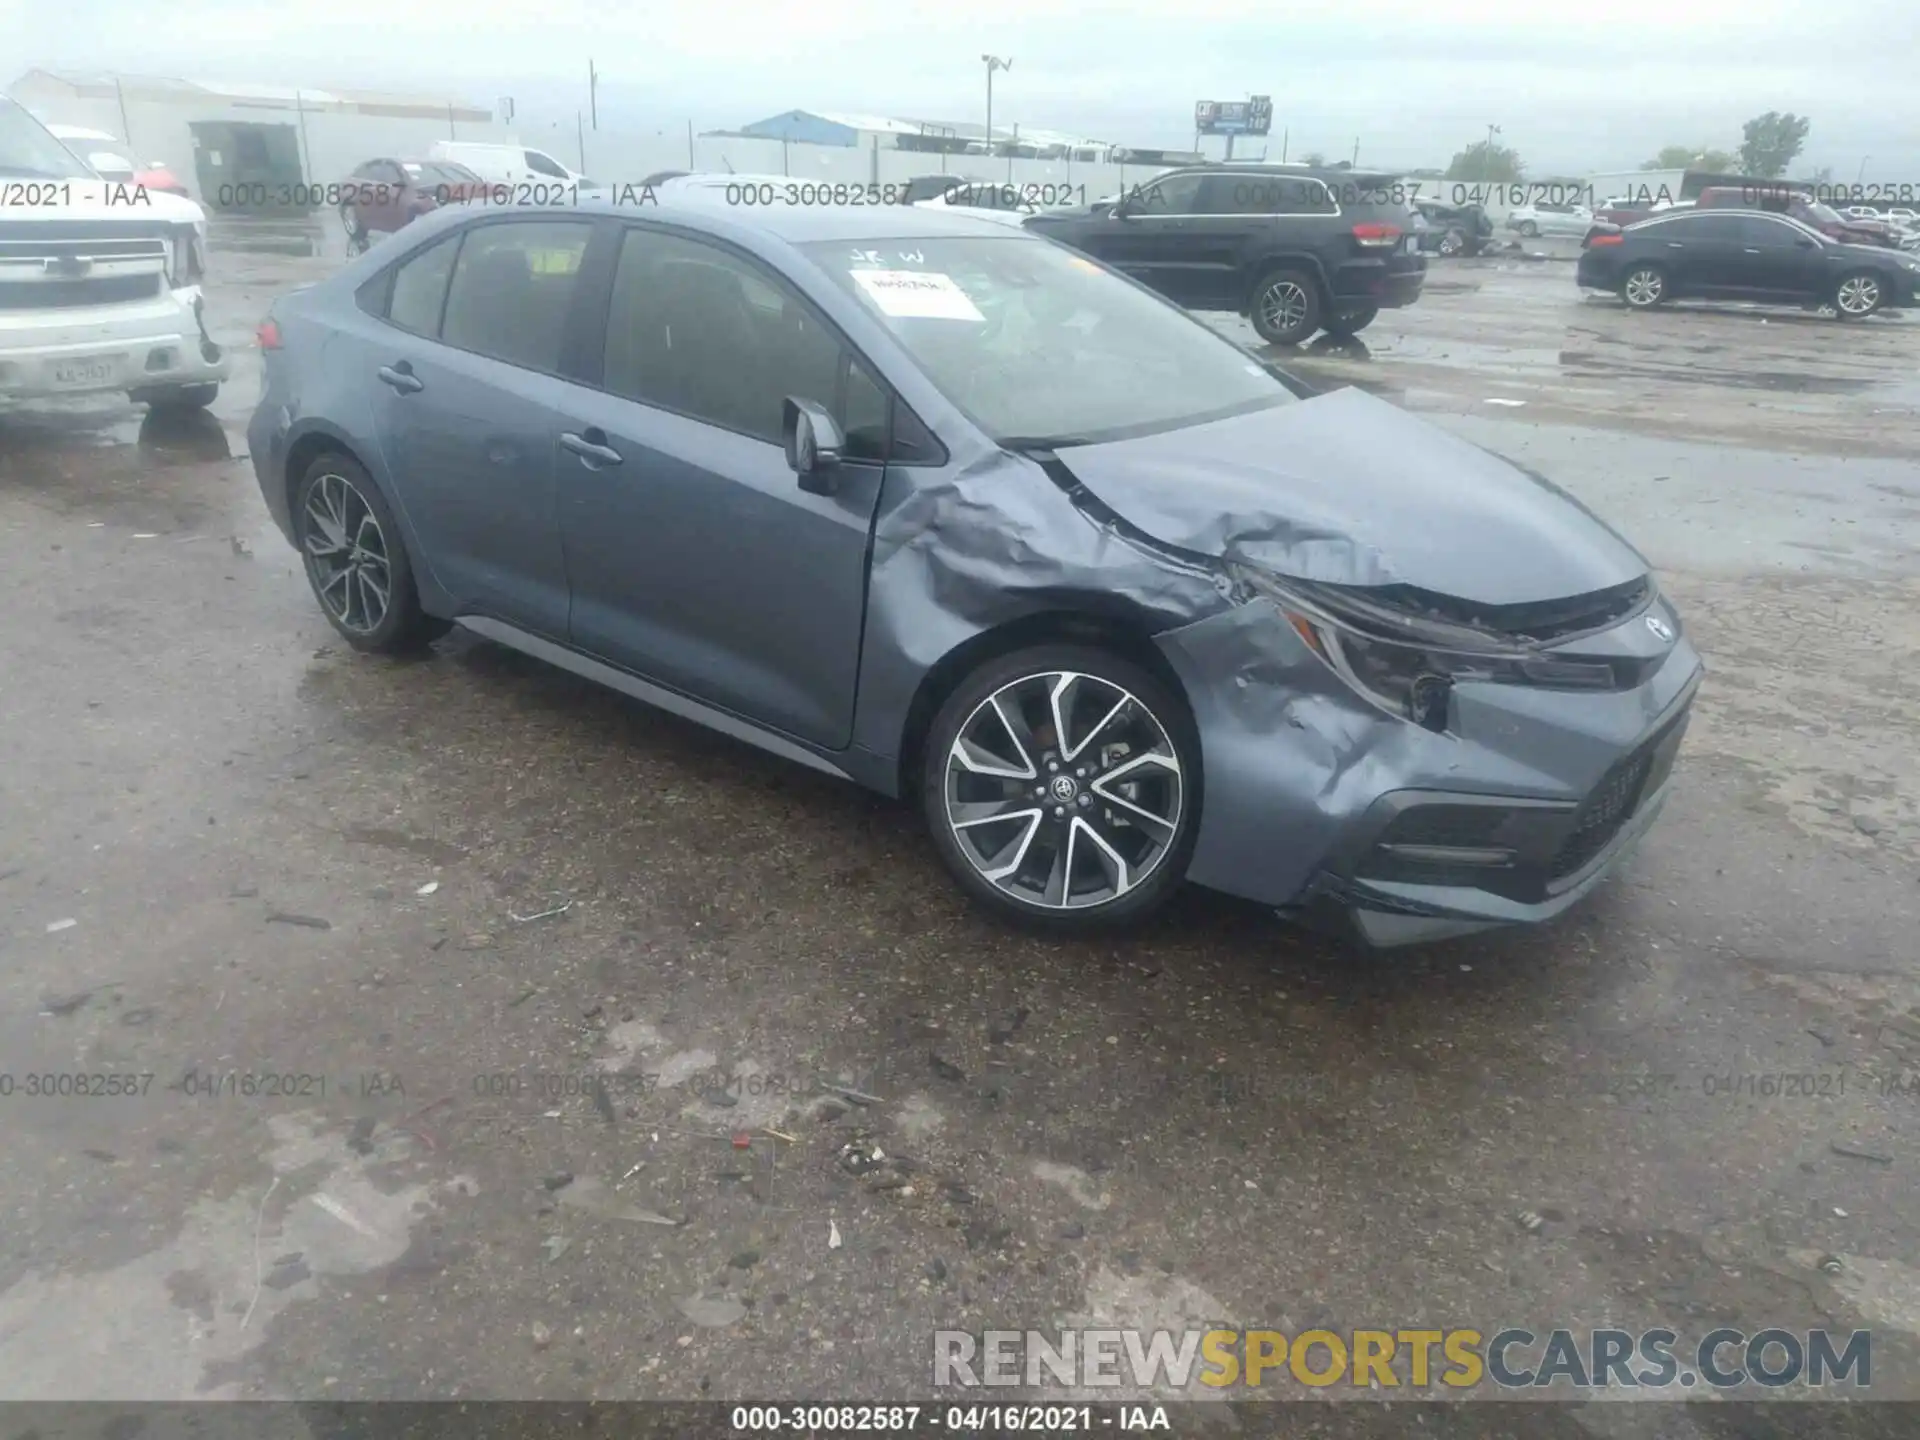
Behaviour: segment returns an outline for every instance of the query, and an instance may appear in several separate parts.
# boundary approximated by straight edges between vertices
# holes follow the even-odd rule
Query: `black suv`
[[[1170,170],[1110,201],[1028,217],[1026,227],[1098,258],[1191,309],[1231,311],[1248,317],[1261,338],[1272,344],[1299,344],[1321,329],[1350,336],[1370,323],[1381,308],[1403,307],[1418,299],[1428,263],[1419,250],[1409,187],[1396,175],[1302,166],[1214,164]]]

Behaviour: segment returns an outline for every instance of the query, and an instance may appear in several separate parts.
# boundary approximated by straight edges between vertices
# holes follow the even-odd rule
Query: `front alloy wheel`
[[[1055,929],[1083,929],[1138,918],[1167,898],[1183,877],[1195,830],[1197,777],[1190,773],[1190,726],[1183,709],[1148,672],[1097,651],[1058,645],[1014,656],[981,672],[952,697],[934,726],[926,766],[927,813],[945,858],[966,889],[1000,913]]]

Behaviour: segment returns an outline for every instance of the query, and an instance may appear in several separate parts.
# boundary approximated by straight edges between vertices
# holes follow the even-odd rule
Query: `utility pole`
[[[992,124],[993,75],[998,70],[1010,70],[1012,59],[984,53],[981,58],[986,67],[986,154],[991,157],[994,140]]]
[[[593,62],[590,58],[589,63],[589,109],[592,126],[597,132],[597,70]]]
[[[1495,137],[1503,132],[1500,126],[1489,123],[1488,128],[1488,137],[1483,151],[1482,180],[1483,189],[1491,178],[1492,155]]]
[[[1351,162],[1353,166],[1357,167],[1360,145],[1359,137],[1356,138]]]

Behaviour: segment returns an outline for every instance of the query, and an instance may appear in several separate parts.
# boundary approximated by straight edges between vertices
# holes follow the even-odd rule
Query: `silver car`
[[[1594,214],[1590,208],[1580,205],[1543,203],[1518,207],[1510,212],[1505,223],[1507,228],[1529,238],[1540,236],[1561,236],[1584,237],[1594,223]]]
[[[1062,930],[1136,923],[1188,879],[1296,914],[1332,911],[1381,944],[1553,917],[1598,884],[1662,808],[1702,666],[1643,558],[1607,525],[1543,479],[1355,388],[1316,395],[1132,281],[1038,235],[915,207],[752,206],[701,204],[437,212],[322,283],[279,299],[261,329],[266,388],[248,433],[260,488],[333,627],[363,651],[418,647],[456,624],[800,763],[913,802],[959,886],[1000,915]]]

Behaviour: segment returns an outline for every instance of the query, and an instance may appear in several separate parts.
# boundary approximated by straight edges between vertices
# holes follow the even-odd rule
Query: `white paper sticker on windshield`
[[[955,282],[946,274],[896,270],[856,270],[851,272],[854,279],[885,315],[900,318],[940,318],[984,323],[985,317]]]

